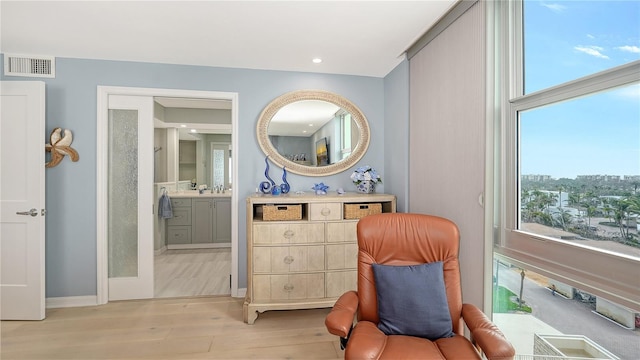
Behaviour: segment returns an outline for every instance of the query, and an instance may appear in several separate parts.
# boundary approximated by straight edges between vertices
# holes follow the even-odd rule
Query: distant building
[[[623,181],[628,182],[636,181],[640,181],[640,175],[624,175],[623,177]]]
[[[612,182],[620,182],[621,178],[619,175],[579,175],[575,178],[578,180],[591,181]]]
[[[523,180],[530,181],[547,181],[551,180],[551,176],[549,175],[539,175],[530,174],[526,175],[521,175],[521,179]]]

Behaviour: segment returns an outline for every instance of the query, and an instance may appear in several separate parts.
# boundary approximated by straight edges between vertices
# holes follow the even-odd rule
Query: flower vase
[[[377,184],[371,181],[363,180],[365,181],[362,181],[358,184],[356,184],[356,188],[357,192],[363,193],[367,194],[376,192],[375,191],[375,185]]]

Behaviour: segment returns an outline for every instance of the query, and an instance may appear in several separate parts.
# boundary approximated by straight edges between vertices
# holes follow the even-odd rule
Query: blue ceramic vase
[[[368,194],[376,192],[375,191],[375,185],[377,184],[371,181],[365,180],[363,181],[362,181],[358,184],[356,184],[356,191],[362,193]]]

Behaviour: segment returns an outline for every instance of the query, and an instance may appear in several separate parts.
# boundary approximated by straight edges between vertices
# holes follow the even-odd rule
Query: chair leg
[[[342,337],[340,337],[340,346],[342,350],[345,350],[346,346],[351,334],[352,330],[353,330],[353,326],[351,326],[351,327],[346,338]]]

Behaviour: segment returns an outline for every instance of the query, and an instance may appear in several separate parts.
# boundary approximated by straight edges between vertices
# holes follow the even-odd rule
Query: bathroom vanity
[[[173,217],[166,220],[166,243],[167,249],[182,249],[228,247],[231,245],[231,192],[212,193],[208,190],[201,194],[197,191],[189,191],[169,193],[172,205]]]

